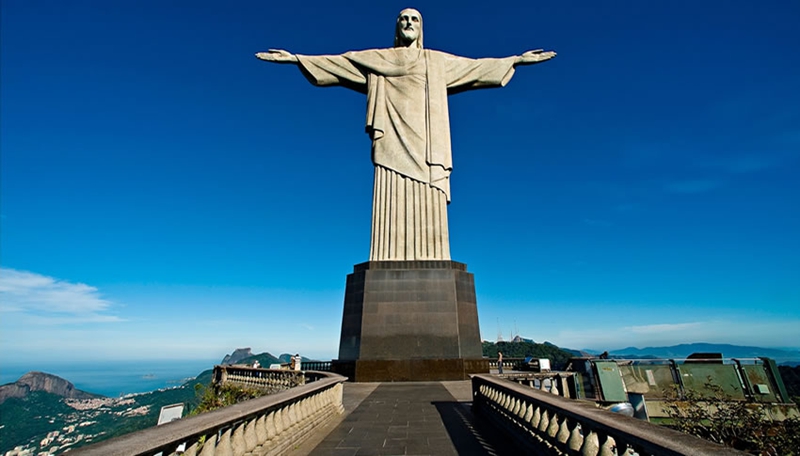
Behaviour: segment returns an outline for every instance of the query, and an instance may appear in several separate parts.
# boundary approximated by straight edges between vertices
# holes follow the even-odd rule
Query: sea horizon
[[[207,359],[193,360],[180,359],[176,360],[106,360],[67,362],[56,361],[42,362],[25,361],[0,363],[0,385],[16,382],[20,377],[29,372],[36,371],[58,376],[70,382],[79,390],[109,397],[116,397],[128,394],[146,393],[164,388],[179,386],[189,379],[195,377],[204,371],[213,368],[214,364],[219,364],[220,359]]]

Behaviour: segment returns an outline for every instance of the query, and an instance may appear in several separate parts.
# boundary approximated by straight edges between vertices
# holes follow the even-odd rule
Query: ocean
[[[133,393],[141,393],[153,391],[162,388],[178,386],[184,382],[219,363],[219,360],[158,360],[154,361],[105,361],[70,363],[53,362],[36,365],[29,363],[0,363],[0,384],[12,383],[28,371],[38,371],[56,375],[74,384],[76,388],[88,392],[113,397]]]

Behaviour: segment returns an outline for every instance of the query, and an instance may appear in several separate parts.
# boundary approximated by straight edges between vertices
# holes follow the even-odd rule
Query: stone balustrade
[[[242,388],[258,389],[266,392],[270,394],[288,389],[305,384],[307,380],[304,371],[280,370],[259,368],[231,365],[214,365],[213,382],[215,387],[226,385],[233,385]],[[312,381],[316,378],[309,378],[308,381]]]
[[[543,372],[539,373],[514,373],[503,377],[524,386],[567,398],[576,399],[580,398],[576,386],[579,381],[576,374],[572,372]]]
[[[643,421],[613,413],[597,407],[594,402],[572,400],[489,375],[476,375],[472,377],[473,403],[474,412],[484,418],[504,432],[530,455],[570,455],[593,456],[631,455],[648,456],[682,455],[701,456],[742,455],[747,454],[712,443],[696,437]]]
[[[301,363],[301,369],[304,370],[320,371],[325,372],[331,372],[331,361],[305,361]]]
[[[306,439],[321,425],[343,413],[342,397],[344,377],[335,374],[319,372],[306,372],[306,383],[284,391],[254,399],[199,415],[175,421],[74,450],[70,453],[79,456],[147,456],[179,454],[186,456],[254,456],[285,454],[293,447]],[[287,374],[302,374],[294,371],[283,371]]]

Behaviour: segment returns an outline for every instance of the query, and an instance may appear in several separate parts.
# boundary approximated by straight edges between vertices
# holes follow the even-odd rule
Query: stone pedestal
[[[333,370],[357,382],[388,381],[458,380],[468,379],[468,373],[488,373],[488,360],[483,359],[478,321],[473,274],[467,272],[465,264],[452,261],[374,261],[356,265],[352,274],[347,277],[339,356],[332,364]]]

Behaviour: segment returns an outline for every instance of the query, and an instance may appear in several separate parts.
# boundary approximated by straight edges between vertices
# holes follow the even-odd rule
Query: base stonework
[[[415,381],[450,381],[469,380],[469,374],[489,373],[489,359],[418,359],[396,360],[356,360],[352,361],[332,360],[331,370],[336,373],[348,377],[351,381],[360,382],[392,382]]]
[[[339,357],[332,365],[333,370],[357,382],[374,381],[455,380],[467,379],[470,373],[488,373],[488,362],[482,359],[482,354],[473,274],[466,272],[466,264],[450,261],[374,261],[356,265],[352,274],[347,277]]]

